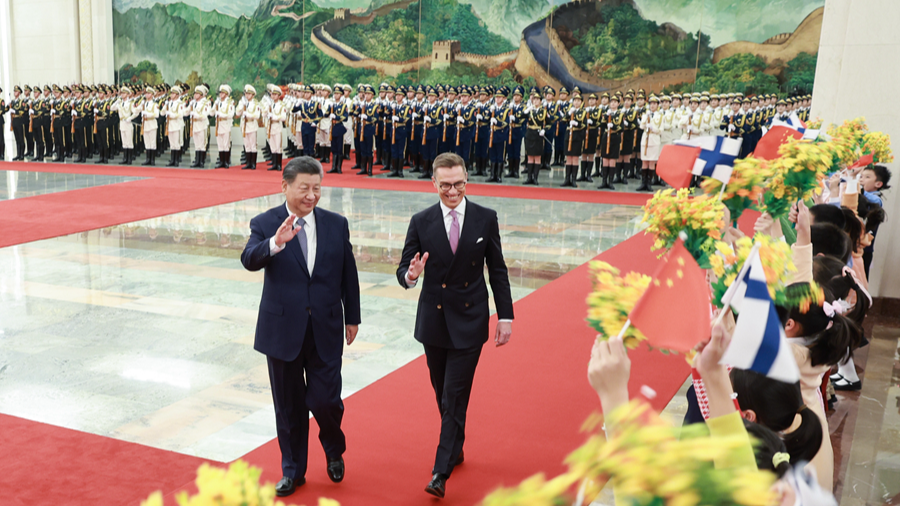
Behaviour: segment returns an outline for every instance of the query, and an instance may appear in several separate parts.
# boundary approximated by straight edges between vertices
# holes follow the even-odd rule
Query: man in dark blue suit
[[[320,429],[319,437],[326,455],[328,477],[335,482],[340,482],[344,475],[345,438],[340,426],[343,415],[341,369],[344,336],[349,346],[355,338],[360,320],[360,304],[358,275],[350,241],[348,220],[342,216],[316,207],[321,195],[323,169],[318,161],[309,157],[299,157],[290,161],[284,169],[282,187],[287,202],[251,219],[251,235],[241,257],[244,267],[251,271],[265,270],[254,348],[267,356],[269,374],[275,408],[278,441],[282,456],[283,477],[276,486],[277,496],[286,496],[305,483],[308,452],[309,412],[313,414]]]
[[[427,363],[441,418],[441,432],[431,479],[424,491],[444,498],[446,482],[455,466],[464,460],[463,450],[467,409],[476,367],[484,344],[488,340],[490,314],[484,268],[486,263],[499,321],[494,336],[495,346],[505,345],[510,339],[513,307],[507,268],[503,258],[497,213],[465,199],[467,176],[464,159],[454,153],[443,153],[434,160],[432,180],[439,194],[440,202],[416,214],[411,219],[397,275],[400,285],[407,289],[417,285],[419,276],[425,273],[418,305],[414,336],[424,347]]]

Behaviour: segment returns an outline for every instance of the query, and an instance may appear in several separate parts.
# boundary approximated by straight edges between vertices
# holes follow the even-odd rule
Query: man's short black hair
[[[301,156],[294,158],[286,164],[283,170],[283,180],[290,184],[296,179],[297,175],[302,174],[318,175],[322,179],[324,176],[324,171],[319,161],[314,158],[306,156]]]

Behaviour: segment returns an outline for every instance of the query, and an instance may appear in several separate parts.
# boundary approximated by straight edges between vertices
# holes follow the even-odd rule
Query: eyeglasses
[[[462,191],[465,189],[467,182],[465,181],[461,181],[454,183],[439,183],[439,187],[441,191],[446,192],[453,188],[454,188],[458,191]]]

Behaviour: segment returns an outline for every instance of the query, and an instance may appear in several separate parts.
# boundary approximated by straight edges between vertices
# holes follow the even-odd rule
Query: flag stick
[[[720,323],[725,314],[730,308],[731,300],[732,300],[737,289],[737,284],[743,279],[750,267],[750,260],[754,254],[757,254],[760,247],[760,243],[754,243],[754,244],[738,275],[723,296],[722,303],[723,307],[716,319],[713,325],[714,326]]]
[[[623,327],[617,336],[619,339],[623,339],[625,332],[629,329],[631,325],[631,320],[629,319],[631,318],[627,319]]]
[[[723,183],[717,198],[718,201],[721,202],[724,193],[727,185],[727,183]]]

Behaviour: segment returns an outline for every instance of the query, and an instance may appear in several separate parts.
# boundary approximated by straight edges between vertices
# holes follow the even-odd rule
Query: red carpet
[[[211,179],[217,181],[264,182],[275,182],[275,192],[279,191],[280,172],[266,171],[262,162],[256,171],[240,170],[239,166],[216,170],[178,169],[158,167],[76,164],[62,164],[10,162],[0,164],[0,169],[9,170],[146,177],[189,179]],[[467,190],[473,195],[498,197],[613,204],[642,205],[653,194],[647,193],[593,191],[598,183],[584,183],[581,190],[550,187],[546,174],[541,174],[545,186],[502,185],[479,183],[472,183]],[[325,186],[382,190],[424,192],[430,193],[436,191],[431,182],[416,179],[417,174],[406,173],[403,179],[357,176],[355,171],[350,171],[351,161],[344,161],[342,174],[328,174],[323,181]],[[375,175],[384,175],[380,167],[375,167]],[[525,179],[521,179],[516,182],[521,183]]]
[[[220,181],[197,179],[189,181],[167,178],[155,178],[48,194],[0,202],[0,213],[3,217],[3,233],[0,237],[0,247],[4,247],[44,239],[72,234],[235,201],[277,193],[280,189],[272,182],[256,182]]]
[[[0,431],[3,435],[0,447],[3,457],[0,461],[0,504],[7,506],[54,506],[137,505],[152,492],[161,488],[166,490],[182,485],[192,478],[203,460],[197,458],[4,415],[0,415]]]
[[[540,471],[552,474],[561,472],[564,457],[585,439],[579,428],[590,413],[599,409],[599,401],[587,381],[586,368],[594,335],[584,322],[586,307],[584,301],[591,287],[586,263],[514,304],[517,318],[511,343],[502,348],[486,345],[478,371],[469,411],[465,463],[456,469],[448,484],[448,495],[442,504],[474,505],[498,485],[511,485]],[[294,504],[314,504],[318,496],[335,498],[345,505],[424,505],[437,503],[422,490],[429,479],[439,433],[439,419],[423,356],[346,399],[344,425],[349,447],[345,457],[347,476],[339,486],[331,483],[326,476],[324,458],[315,428],[311,429],[308,483],[289,499]],[[634,397],[643,384],[653,388],[659,395],[651,401],[656,409],[664,408],[690,372],[682,356],[667,356],[644,348],[630,352],[633,363],[631,387]],[[652,265],[651,240],[640,234],[597,257],[626,270],[644,271],[643,267]],[[273,440],[243,458],[264,469],[263,481],[277,482],[281,477],[278,444]]]

